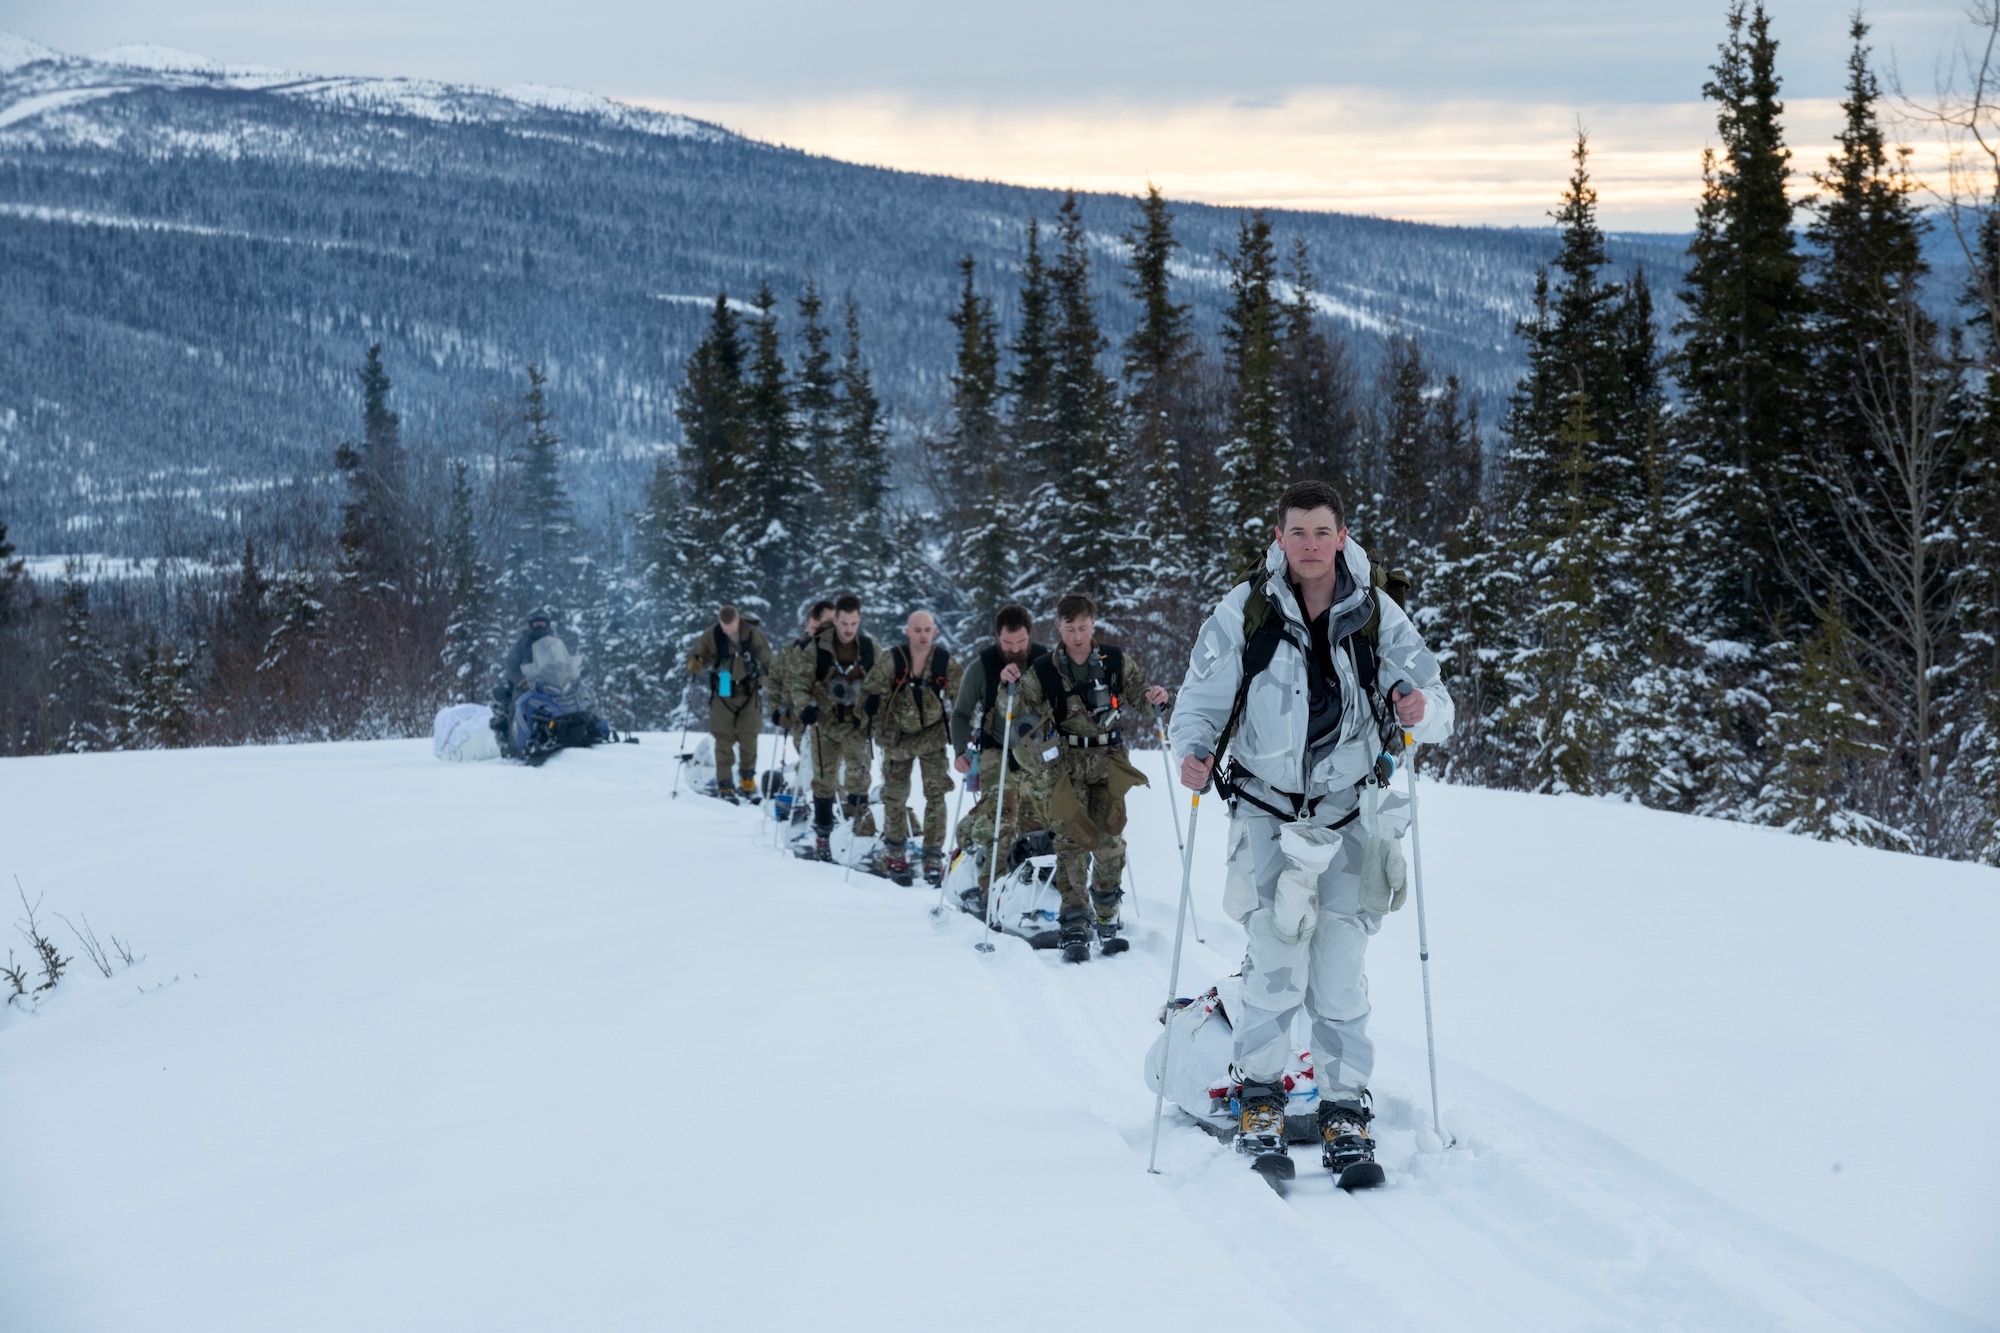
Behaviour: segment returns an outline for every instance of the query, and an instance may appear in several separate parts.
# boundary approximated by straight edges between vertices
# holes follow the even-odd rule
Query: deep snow
[[[1413,912],[1393,917],[1371,950],[1388,1189],[1347,1198],[1309,1166],[1282,1200],[1184,1117],[1168,1122],[1159,1178],[1144,1174],[1152,1101],[1139,1072],[1165,986],[1179,860],[1161,792],[1134,792],[1133,862],[1141,888],[1132,953],[1074,968],[1009,939],[983,957],[970,918],[928,919],[933,894],[790,859],[752,813],[671,790],[673,737],[559,757],[542,769],[434,762],[426,742],[45,758],[0,762],[6,872],[56,911],[132,939],[145,960],[107,981],[78,962],[36,1012],[0,1011],[0,1330],[817,1328],[1922,1329],[2000,1326],[1999,874],[1609,804],[1425,786],[1422,805],[1445,1121],[1460,1145],[1442,1153],[1429,1140]],[[1208,945],[1189,944],[1183,995],[1232,970],[1241,933],[1218,917],[1223,813],[1208,801],[1197,845],[1197,905]]]

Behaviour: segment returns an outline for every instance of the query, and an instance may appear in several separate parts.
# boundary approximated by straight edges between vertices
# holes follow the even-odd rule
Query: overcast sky
[[[331,3],[122,0],[0,0],[0,26],[77,55],[132,42],[173,46],[231,63],[506,85],[523,81],[563,85],[712,118],[748,133],[864,161],[1033,183],[1133,190],[1150,178],[1180,197],[1349,209],[1446,221],[1537,222],[1564,178],[1563,144],[1580,118],[1593,135],[1607,218],[1626,227],[1687,227],[1712,117],[1698,97],[1723,29],[1724,4],[1660,0],[1206,0],[1023,0],[1011,5],[947,5],[934,0],[775,0],[690,4],[674,0],[335,0]],[[1835,122],[1846,53],[1846,0],[1770,0],[1800,164],[1817,165]],[[1896,61],[1912,89],[1929,87],[1938,55],[1966,23],[1960,5],[1900,3],[1871,7],[1878,62]]]

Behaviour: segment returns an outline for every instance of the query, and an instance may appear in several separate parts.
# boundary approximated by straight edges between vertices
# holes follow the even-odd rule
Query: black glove
[[[865,697],[863,704],[864,713],[871,718],[875,717],[879,710],[881,695],[870,695]]]
[[[815,725],[819,719],[820,711],[816,701],[808,704],[800,711],[799,717],[801,724],[808,726]]]

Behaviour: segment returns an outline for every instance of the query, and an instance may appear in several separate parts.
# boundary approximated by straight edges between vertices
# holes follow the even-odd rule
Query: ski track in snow
[[[0,1009],[0,1329],[854,1328],[1975,1330],[1999,1312],[1993,969],[1979,967],[2000,923],[2000,875],[1597,803],[1428,787],[1423,808],[1448,1152],[1431,1136],[1411,912],[1392,918],[1372,949],[1382,1190],[1343,1196],[1306,1149],[1283,1197],[1170,1106],[1155,1177],[1144,1174],[1154,1103],[1139,1071],[1165,990],[1180,860],[1159,789],[1133,792],[1131,952],[1076,967],[1006,936],[985,956],[972,918],[927,916],[937,893],[794,860],[758,814],[673,789],[675,737],[647,736],[642,745],[560,755],[544,769],[434,763],[424,741],[34,759],[0,763],[8,862],[43,908],[131,938],[144,959],[107,981],[79,962],[34,1013]],[[1225,814],[1206,802],[1197,843],[1196,903],[1208,944],[1188,938],[1179,991],[1191,995],[1234,968],[1242,933],[1217,910]],[[1901,1033],[1906,1115],[1843,1078],[1885,1032]],[[1922,915],[1859,912],[1886,869],[1926,904]],[[1846,1134],[1851,1170],[1809,1175],[1826,1136]],[[1850,1012],[1842,979],[1859,958],[1874,968]],[[1771,1049],[1836,1052],[1809,1074]],[[1713,957],[1687,958],[1716,903]]]

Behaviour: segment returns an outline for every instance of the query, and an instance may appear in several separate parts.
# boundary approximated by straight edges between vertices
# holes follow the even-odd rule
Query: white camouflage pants
[[[1224,910],[1246,928],[1247,944],[1242,971],[1241,1013],[1234,1014],[1234,1075],[1243,1082],[1280,1082],[1295,1048],[1292,1024],[1302,1006],[1311,1018],[1310,1048],[1321,1100],[1355,1097],[1367,1087],[1375,1053],[1366,1029],[1370,1008],[1364,964],[1368,938],[1380,929],[1381,916],[1361,909],[1359,868],[1364,842],[1358,820],[1336,831],[1325,828],[1345,811],[1331,811],[1291,826],[1244,803],[1231,820]]]

